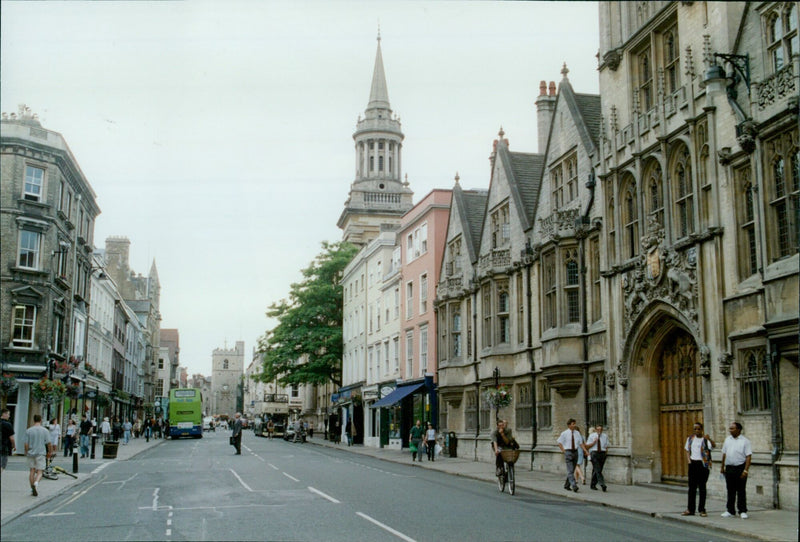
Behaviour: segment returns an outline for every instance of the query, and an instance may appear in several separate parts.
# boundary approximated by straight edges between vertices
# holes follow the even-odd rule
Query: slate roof
[[[545,160],[545,156],[541,154],[514,152],[509,151],[510,165],[519,195],[524,208],[524,215],[528,222],[528,227],[532,226],[539,195]]]
[[[456,184],[453,190],[454,207],[459,211],[462,227],[463,235],[470,260],[473,264],[476,260],[479,252],[483,223],[486,210],[486,203],[488,199],[488,190],[465,190],[461,189],[460,185]]]

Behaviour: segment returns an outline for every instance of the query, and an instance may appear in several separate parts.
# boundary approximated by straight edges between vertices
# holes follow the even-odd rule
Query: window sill
[[[38,275],[43,277],[48,275],[49,271],[44,270],[40,269],[35,269],[24,267],[17,266],[13,266],[9,268],[13,272],[34,275]]]

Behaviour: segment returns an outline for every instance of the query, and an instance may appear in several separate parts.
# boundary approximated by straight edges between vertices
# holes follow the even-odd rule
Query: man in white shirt
[[[727,494],[726,511],[721,516],[727,518],[736,516],[736,504],[738,498],[738,511],[742,519],[747,519],[746,490],[746,485],[752,453],[750,440],[741,435],[742,425],[734,421],[729,428],[730,435],[726,439],[722,448],[722,463],[721,472],[725,475]]]
[[[584,449],[589,456],[593,467],[593,472],[590,485],[591,489],[596,490],[599,483],[604,493],[608,490],[604,480],[603,471],[609,445],[609,440],[607,435],[603,433],[603,426],[599,424],[595,428],[595,432],[590,435],[587,440]]]
[[[695,514],[696,496],[699,490],[699,506],[698,510],[701,517],[706,517],[706,486],[711,467],[711,450],[715,447],[715,443],[708,435],[704,433],[703,424],[696,421],[693,427],[694,433],[688,437],[684,447],[687,455],[689,488],[687,509],[681,515],[690,516]]]
[[[571,418],[567,421],[567,428],[559,437],[557,442],[561,450],[564,454],[567,470],[567,477],[565,481],[564,487],[567,491],[571,489],[578,493],[579,489],[574,477],[574,471],[578,456],[578,447],[583,445],[584,441],[580,432],[576,430],[576,420]]]

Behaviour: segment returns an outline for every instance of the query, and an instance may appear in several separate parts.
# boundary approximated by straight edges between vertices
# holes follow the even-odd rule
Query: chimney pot
[[[554,81],[551,81],[549,84],[549,95],[551,96],[555,96],[556,94],[556,86]]]
[[[545,80],[542,80],[539,86],[540,96],[546,96],[547,94],[547,84]]]

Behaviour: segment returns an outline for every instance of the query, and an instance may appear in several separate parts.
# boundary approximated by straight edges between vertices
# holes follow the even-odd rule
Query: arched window
[[[623,195],[624,199],[623,216],[624,237],[623,254],[624,258],[633,258],[638,254],[639,238],[639,231],[638,208],[636,186],[635,182],[631,176],[628,176],[623,183]]]
[[[229,360],[225,359],[222,364],[222,369],[229,369]]]
[[[614,198],[610,197],[608,205],[608,212],[607,216],[608,226],[608,244],[607,248],[609,257],[608,256],[609,265],[613,265],[616,260],[616,219]]]
[[[800,196],[800,150],[796,147],[798,138],[796,129],[791,132],[782,134],[767,143],[765,176],[768,198],[768,238],[772,238],[769,248],[769,258],[770,262],[795,254],[797,250],[797,207]]]
[[[689,152],[684,148],[677,160],[673,172],[675,191],[675,197],[676,225],[678,238],[682,238],[687,236],[695,231],[694,224],[694,196]]]
[[[579,282],[577,252],[573,249],[567,251],[565,257],[565,287],[564,285],[566,308],[566,313],[567,323],[580,322]]]
[[[673,29],[669,29],[664,36],[664,62],[667,90],[668,93],[674,93],[680,85],[679,74],[679,49],[677,32]]]
[[[656,220],[660,225],[664,226],[663,193],[663,177],[661,167],[657,162],[653,161],[646,173],[647,191],[647,210],[650,216]]]

